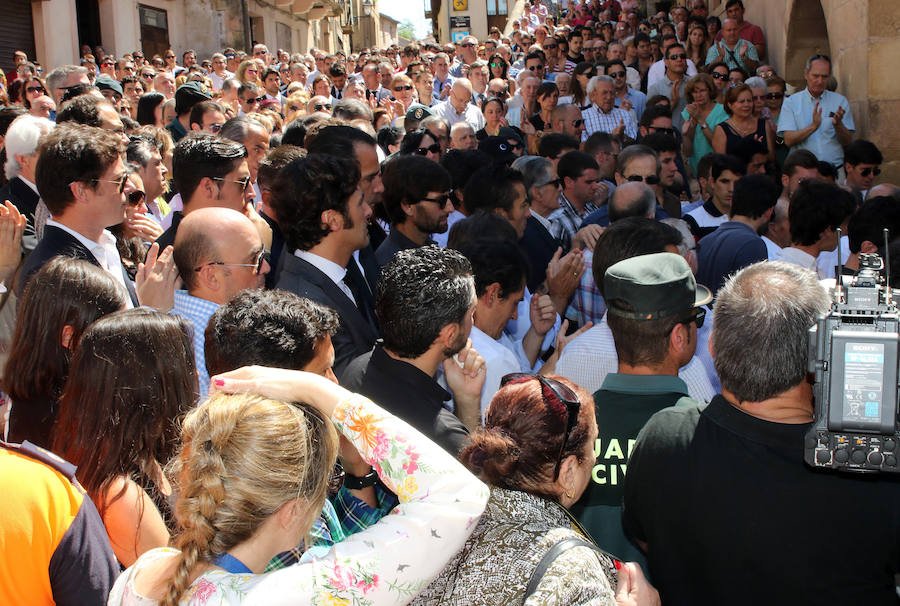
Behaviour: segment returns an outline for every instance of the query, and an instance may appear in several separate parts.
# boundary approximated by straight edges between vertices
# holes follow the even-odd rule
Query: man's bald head
[[[888,183],[884,183],[875,185],[868,190],[866,194],[866,199],[881,196],[897,196],[900,192],[900,188],[896,185]]]
[[[611,223],[627,217],[639,217],[654,218],[655,214],[656,200],[655,194],[651,188],[642,182],[626,182],[616,188],[611,197],[609,204],[609,218]]]
[[[192,296],[202,285],[196,270],[209,263],[222,263],[226,252],[235,247],[246,247],[247,242],[261,242],[258,232],[251,220],[241,213],[231,209],[219,207],[199,208],[184,216],[178,227],[174,244],[174,259],[185,288]],[[221,304],[225,301],[214,301]]]

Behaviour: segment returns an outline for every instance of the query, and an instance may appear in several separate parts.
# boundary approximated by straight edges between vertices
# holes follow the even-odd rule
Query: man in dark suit
[[[367,247],[369,243],[367,223],[372,211],[360,186],[360,170],[358,164],[351,159],[311,153],[308,157],[295,160],[282,169],[271,188],[270,204],[281,227],[285,242],[276,286],[330,307],[340,315],[340,326],[333,338],[335,353],[334,371],[339,378],[351,359],[370,350],[378,337],[374,311],[374,297],[370,286],[353,257],[354,252]]]
[[[124,221],[127,172],[123,159],[124,144],[118,134],[99,128],[73,124],[58,126],[42,140],[35,172],[37,187],[52,216],[46,225],[43,237],[26,259],[16,285],[16,295],[20,296],[31,276],[50,259],[60,255],[86,260],[104,269],[128,291],[133,305],[149,305],[165,311],[171,308],[172,291],[177,274],[169,249],[157,258],[155,248],[148,254],[147,267],[139,273],[138,288],[128,278],[116,247],[116,239],[106,228]],[[160,279],[143,280],[148,273],[158,273]]]
[[[34,249],[37,243],[34,224],[34,214],[40,197],[35,182],[35,169],[37,158],[36,152],[39,138],[51,130],[55,126],[52,122],[44,118],[27,115],[18,117],[10,126],[5,137],[5,146],[7,154],[6,173],[10,180],[0,191],[0,203],[8,199],[28,221],[22,241],[22,248],[26,253]]]

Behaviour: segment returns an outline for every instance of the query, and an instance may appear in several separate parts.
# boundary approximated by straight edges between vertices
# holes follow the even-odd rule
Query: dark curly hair
[[[310,250],[329,234],[329,229],[321,220],[322,213],[328,210],[336,210],[341,213],[345,220],[349,221],[347,202],[358,186],[360,179],[360,168],[354,159],[335,157],[323,154],[311,154],[306,157],[295,160],[283,168],[272,185],[270,203],[289,249]]]

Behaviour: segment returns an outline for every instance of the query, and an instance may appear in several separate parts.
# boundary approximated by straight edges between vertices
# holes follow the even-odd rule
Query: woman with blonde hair
[[[252,60],[244,60],[239,66],[235,74],[235,78],[242,83],[254,83],[262,87],[262,83],[259,77],[259,68],[256,62]]]
[[[176,542],[178,549],[162,548],[148,551],[117,580],[108,600],[109,606],[161,604],[346,604],[385,605],[406,604],[446,563],[470,534],[487,501],[487,488],[446,452],[406,424],[359,395],[352,394],[323,376],[299,371],[250,367],[213,377],[212,396],[186,416],[181,433],[181,448],[171,467],[179,495],[176,512],[182,531]],[[336,489],[339,477],[334,474],[338,445],[336,428],[358,451],[401,502],[391,516],[333,546],[326,555],[268,573],[263,572],[272,557],[301,543],[322,508],[328,489]]]

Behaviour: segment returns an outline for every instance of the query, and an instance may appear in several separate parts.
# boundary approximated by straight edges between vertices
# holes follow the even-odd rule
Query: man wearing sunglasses
[[[557,133],[572,137],[577,141],[581,141],[585,128],[580,108],[576,104],[558,104],[551,113],[551,131]]]
[[[626,66],[622,60],[612,60],[608,62],[606,69],[606,75],[614,80],[615,96],[614,106],[626,110],[633,110],[636,122],[643,114],[646,107],[647,96],[639,90],[635,90],[628,85]]]
[[[702,306],[711,301],[710,291],[696,282],[686,261],[678,254],[664,252],[637,256],[618,262],[607,269],[603,278],[603,288],[608,307],[606,321],[612,334],[618,359],[618,371],[607,374],[600,389],[593,394],[599,432],[594,451],[597,459],[588,488],[573,508],[573,512],[595,540],[623,560],[645,563],[643,555],[627,540],[620,524],[625,475],[632,446],[644,424],[658,411],[671,406],[691,406],[699,403],[690,398],[687,384],[678,375],[679,370],[692,360],[698,343],[698,329],[703,323],[706,311]]]
[[[844,151],[844,166],[846,174],[846,184],[857,190],[865,197],[875,179],[881,172],[880,165],[883,160],[882,154],[875,144],[867,140],[856,139]]]
[[[255,225],[244,214],[228,208],[209,207],[197,209],[184,218],[179,227],[174,246],[174,259],[183,283],[183,290],[175,290],[173,313],[185,317],[193,327],[193,344],[201,398],[205,397],[210,383],[206,367],[204,353],[204,334],[210,318],[219,306],[224,305],[244,289],[262,289],[270,267],[266,259],[266,251]]]
[[[672,34],[664,34],[662,41],[662,51],[664,59],[659,60],[650,67],[647,76],[647,87],[646,92],[648,97],[652,96],[649,91],[649,88],[665,78],[666,70],[668,66],[665,58],[669,47],[678,44],[678,40],[676,36]],[[697,68],[691,59],[686,59],[686,80],[697,74]],[[639,87],[629,81],[630,85],[635,88]],[[624,59],[624,55],[616,58]],[[612,44],[609,49],[612,50]]]
[[[680,131],[683,122],[682,111],[687,105],[686,89],[687,81],[691,77],[687,70],[687,55],[683,45],[676,43],[670,45],[665,52],[665,73],[663,77],[653,84],[648,86],[647,93],[648,98],[658,95],[666,96],[670,101],[672,114],[672,121],[675,128]]]
[[[432,235],[436,233],[445,233],[448,229],[448,218],[454,208],[449,195],[451,180],[449,173],[440,165],[422,156],[410,154],[397,156],[384,164],[382,177],[384,186],[383,205],[391,220],[391,231],[375,252],[379,266],[383,267],[401,250],[433,244]]]
[[[186,136],[175,147],[173,157],[173,174],[175,187],[181,197],[180,204],[184,207],[179,210],[175,199],[172,200],[173,211],[165,218],[171,217],[171,223],[166,230],[157,240],[161,247],[174,244],[181,220],[197,209],[211,207],[229,208],[246,214],[247,204],[254,197],[246,158],[247,153],[243,145],[208,134],[201,133]]]

